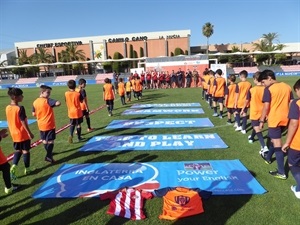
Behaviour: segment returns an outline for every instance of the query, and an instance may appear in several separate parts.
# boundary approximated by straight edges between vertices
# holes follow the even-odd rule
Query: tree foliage
[[[35,76],[38,71],[39,73],[39,68],[37,67],[27,67],[25,68],[14,68],[12,71],[13,73],[21,75],[19,76],[25,78],[26,78]],[[21,49],[19,52],[18,63],[19,65],[30,64],[34,64],[34,59],[33,55],[28,56],[27,54],[27,50],[25,49]]]
[[[144,50],[141,46],[140,49],[140,57],[144,57]]]
[[[241,53],[242,54],[230,55],[220,55],[218,59],[219,63],[224,63],[222,64],[228,63],[232,63],[234,65],[244,66],[245,63],[249,63],[253,61],[249,55],[243,55],[242,53],[245,52],[250,52],[243,49],[243,51],[238,47],[237,46],[233,46],[231,50],[232,53],[236,53],[241,52]]]
[[[54,56],[50,53],[47,50],[47,49],[40,47],[38,47],[36,51],[31,57],[31,63],[35,64],[44,63],[53,63],[54,61]],[[48,70],[49,72],[49,66],[43,66],[45,72],[46,74]]]
[[[67,46],[66,44],[66,49],[61,51],[60,57],[59,61],[65,62],[80,61],[85,61],[86,59],[86,58],[85,54],[83,50],[79,50],[77,49],[77,45],[72,44],[68,44]]]
[[[207,39],[207,49],[206,53],[208,54],[209,50],[209,39],[212,35],[214,31],[214,25],[213,25],[209,22],[208,22],[204,24],[202,28],[202,33]]]
[[[120,62],[113,62],[112,65],[112,71],[120,72]],[[119,52],[115,52],[113,56],[113,59],[122,59],[123,57],[124,56],[120,53]]]
[[[284,44],[280,44],[278,41],[278,34],[276,33],[270,33],[266,34],[263,34],[261,39],[260,39],[258,43],[253,43],[253,45],[255,49],[256,50],[264,52],[271,52],[279,50],[279,51],[283,49],[285,46]],[[276,64],[278,58],[283,58],[283,56],[276,56],[277,54],[272,53],[270,54],[259,54],[255,56],[256,62],[259,64],[269,65]],[[277,44],[274,43],[276,40]],[[280,52],[279,55],[282,55]]]
[[[133,62],[132,60],[132,65],[133,67],[131,68],[137,68],[137,62],[139,61],[135,60]],[[133,51],[133,58],[138,58],[138,55],[136,51]]]
[[[19,65],[30,64],[30,58],[31,57],[27,56],[27,51],[26,49],[22,49],[19,51],[19,55],[18,60]]]
[[[105,62],[100,64],[102,65],[102,66],[105,71],[111,72],[112,70],[112,62]],[[111,56],[108,56],[108,59],[112,59]]]
[[[182,55],[183,55],[184,52],[183,51],[181,48],[177,47],[176,49],[175,47],[174,54],[175,56]]]
[[[83,61],[84,61],[87,59],[83,50],[79,50],[77,49],[77,45],[72,44],[68,44],[67,46],[66,44],[66,49],[61,51],[58,55],[59,57],[59,61],[62,62]],[[67,75],[68,74],[80,74],[83,70],[84,72],[84,68],[83,64],[73,64],[71,65],[64,65],[63,67],[65,70]]]

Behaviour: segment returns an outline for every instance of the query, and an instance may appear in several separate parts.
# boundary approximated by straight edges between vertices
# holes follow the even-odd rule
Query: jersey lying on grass
[[[112,192],[107,192],[103,194],[100,194],[100,199],[103,200],[110,199],[110,203],[109,208],[107,212],[109,214],[127,218],[133,220],[138,220],[145,219],[146,217],[143,210],[144,200],[145,199],[150,199],[154,196],[153,195],[152,193],[132,188],[125,188]]]
[[[154,191],[154,196],[163,197],[163,211],[159,218],[162,219],[173,220],[194,215],[199,214],[204,212],[202,201],[202,198],[207,199],[211,196],[212,192],[204,191],[200,190],[199,188],[195,188],[191,189],[183,187],[179,187],[173,188],[169,187]]]

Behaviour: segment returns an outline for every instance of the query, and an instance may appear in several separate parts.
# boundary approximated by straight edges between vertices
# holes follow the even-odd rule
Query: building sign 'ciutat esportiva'
[[[130,39],[129,37],[121,38],[109,38],[108,41],[110,43],[122,42],[137,41],[147,41],[148,37],[146,36],[140,36],[138,37],[133,37]]]
[[[66,46],[71,44],[74,45],[82,45],[82,42],[80,41],[73,41],[71,42],[65,42],[49,43],[41,44],[37,44],[37,47],[45,48],[56,47],[61,47]]]

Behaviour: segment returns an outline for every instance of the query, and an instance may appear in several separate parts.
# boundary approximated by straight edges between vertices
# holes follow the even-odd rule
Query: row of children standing
[[[252,127],[251,135],[248,136],[248,142],[253,143],[255,135],[261,144],[260,154],[266,164],[271,164],[275,153],[277,165],[277,170],[270,170],[269,174],[276,178],[284,180],[287,179],[286,172],[284,168],[284,156],[288,151],[288,163],[292,174],[297,184],[292,186],[291,189],[295,196],[300,199],[300,104],[299,99],[293,100],[292,88],[287,84],[283,82],[278,82],[274,72],[270,70],[265,70],[261,72],[256,72],[253,77],[254,87],[247,81],[248,73],[244,70],[239,73],[240,82],[236,84],[236,75],[230,75],[228,79],[228,85],[225,85],[225,79],[221,78],[222,70],[216,70],[216,77],[214,71],[209,71],[204,77],[203,94],[202,96],[214,110],[213,116],[218,116],[222,118],[224,104],[227,108],[227,123],[232,124],[231,117],[234,116],[234,123],[235,131],[241,131],[241,133],[246,134],[247,118],[248,109]],[[268,126],[268,147],[263,138],[262,132],[265,122]],[[300,79],[294,84],[293,88],[299,98],[300,98]],[[288,127],[287,139],[283,145],[282,136]],[[220,111],[218,114],[216,106],[218,102],[220,107]]]
[[[143,84],[139,76],[130,76],[126,82],[124,82],[123,78],[119,78],[119,83],[118,81],[117,87],[118,93],[120,97],[122,105],[126,105],[126,102],[131,102],[132,96],[132,92],[135,99],[136,97],[138,101],[139,100],[142,98]],[[125,101],[125,97],[126,95],[126,99]]]
[[[249,143],[253,143],[254,137],[256,135],[260,142],[261,146],[260,152],[262,155],[266,154],[269,150],[264,141],[261,131],[258,127],[257,122],[261,114],[263,104],[262,100],[265,87],[258,80],[261,72],[254,73],[253,79],[256,86],[252,88],[252,84],[247,80],[248,72],[244,70],[239,73],[240,82],[236,83],[236,75],[230,75],[228,78],[228,83],[226,86],[226,80],[222,76],[222,70],[219,69],[215,72],[211,70],[203,77],[203,96],[209,104],[209,105],[214,111],[213,116],[223,119],[223,113],[224,105],[227,109],[227,124],[234,124],[235,131],[239,131],[243,134],[246,134],[247,120],[248,116],[247,114],[250,109],[250,118],[253,129],[252,133],[248,137]],[[217,104],[219,104],[219,114],[217,111]]]
[[[158,89],[163,88],[161,89],[172,88],[181,88],[185,87],[188,88],[192,86],[192,85],[197,88],[199,83],[201,83],[201,79],[200,78],[197,70],[195,69],[191,72],[188,68],[186,72],[185,72],[181,70],[181,68],[179,68],[179,69],[176,73],[173,69],[169,74],[169,71],[160,71],[160,72],[155,69],[152,71],[148,71],[145,73],[143,72],[139,75],[136,71],[135,73],[131,73],[130,78],[134,79],[139,76],[142,83],[143,89]]]
[[[30,157],[31,141],[34,137],[28,125],[26,112],[24,107],[18,104],[23,101],[23,91],[19,88],[9,88],[7,93],[11,100],[10,104],[6,108],[6,116],[11,137],[13,141],[14,153],[12,167],[8,162],[0,147],[0,169],[3,173],[3,178],[5,182],[5,193],[10,193],[17,188],[17,185],[12,185],[10,180],[16,180],[18,176],[18,164],[22,156],[25,166],[24,175],[27,175],[31,172],[30,167]],[[53,108],[62,105],[59,101],[50,98],[52,88],[45,85],[40,85],[40,96],[33,102],[32,115],[36,117],[41,140],[44,146],[46,153],[44,160],[50,163],[55,163],[53,156],[54,141],[56,138],[56,128]],[[69,80],[67,83],[69,90],[65,92],[65,100],[68,111],[69,123],[70,124],[68,142],[73,144],[74,133],[77,135],[78,141],[84,141],[81,135],[82,131],[81,126],[84,116],[87,124],[87,132],[93,131],[90,119],[90,112],[87,99],[87,94],[85,90],[86,84],[86,79],[80,79],[77,89],[75,80]],[[138,76],[134,79],[130,79],[125,85],[122,78],[119,78],[118,91],[121,98],[122,104],[125,104],[125,92],[127,96],[127,101],[131,101],[131,91],[133,90],[135,98],[140,99],[142,94],[142,83]],[[115,90],[110,79],[106,78],[103,88],[103,100],[105,101],[109,115],[112,116],[112,112],[114,108]],[[6,129],[0,130],[0,141],[8,135]]]
[[[236,75],[230,75],[228,79],[228,85],[226,85],[226,80],[223,76],[223,73],[221,69],[217,69],[216,72],[211,70],[204,73],[203,80],[203,86],[202,99],[205,99],[209,103],[210,108],[214,110],[213,116],[216,117],[223,118],[224,105],[227,109],[227,123],[230,124],[234,123],[235,131],[241,131],[241,133],[246,134],[247,116],[247,111],[250,103],[245,104],[248,92],[252,86],[250,82],[247,79],[248,73],[244,70],[239,73],[240,82],[236,83]],[[217,109],[217,105],[219,105],[219,114]],[[234,116],[234,120],[232,122],[232,116]]]
[[[0,169],[2,170],[5,183],[5,193],[8,194],[17,188],[17,185],[12,185],[10,180],[16,180],[18,176],[18,163],[23,155],[24,167],[25,165],[24,175],[27,175],[31,172],[30,167],[30,157],[31,141],[34,137],[28,125],[25,107],[20,104],[24,99],[23,92],[20,88],[9,88],[7,93],[10,98],[10,103],[6,108],[6,115],[9,131],[13,141],[14,153],[11,167],[0,148]],[[36,117],[41,140],[44,146],[46,153],[44,160],[52,164],[56,162],[53,157],[54,140],[56,139],[56,129],[55,118],[53,108],[61,105],[60,101],[50,98],[52,88],[41,84],[39,97],[33,102],[32,109],[32,115]],[[92,131],[89,115],[89,108],[87,102],[87,96],[85,91],[86,81],[85,79],[80,79],[77,89],[75,80],[69,80],[67,83],[69,90],[65,92],[65,100],[67,105],[70,128],[69,143],[73,143],[73,136],[75,128],[78,139],[80,141],[84,140],[81,136],[81,124],[85,116],[88,128],[88,132]],[[7,136],[7,129],[0,130],[0,140]]]

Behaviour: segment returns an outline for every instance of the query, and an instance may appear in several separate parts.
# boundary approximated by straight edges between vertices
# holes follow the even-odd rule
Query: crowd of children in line
[[[261,72],[256,72],[253,77],[254,88],[247,79],[248,73],[244,70],[239,73],[240,82],[236,83],[236,76],[231,74],[228,78],[228,83],[226,86],[226,81],[222,74],[222,70],[218,69],[215,72],[211,70],[204,73],[202,85],[203,89],[202,98],[206,100],[210,108],[214,110],[213,116],[223,119],[223,111],[224,105],[227,109],[227,124],[234,124],[235,131],[239,131],[243,134],[246,134],[248,111],[249,109],[249,117],[253,129],[248,137],[248,142],[252,144],[256,135],[262,147],[259,152],[265,163],[271,164],[275,153],[277,165],[277,170],[273,171],[268,171],[270,175],[283,180],[287,179],[286,172],[284,166],[284,156],[288,152],[288,162],[290,170],[297,184],[292,186],[291,189],[294,193],[296,197],[300,199],[300,99],[293,98],[292,88],[286,83],[277,81],[275,74],[272,70],[265,70]],[[262,132],[265,123],[268,127],[268,140],[266,145]],[[293,88],[299,98],[300,98],[300,79],[294,84]],[[283,134],[287,129],[287,136],[284,144],[282,139]],[[217,105],[219,105],[219,114],[217,111]]]
[[[288,161],[291,172],[296,181],[297,185],[290,187],[298,199],[300,196],[300,99],[294,100],[291,87],[283,82],[278,82],[273,71],[267,70],[255,73],[253,77],[254,87],[247,81],[248,73],[244,70],[239,73],[240,82],[236,83],[236,75],[229,75],[227,86],[221,69],[214,71],[205,71],[202,79],[202,98],[206,100],[214,111],[213,116],[223,118],[224,105],[227,109],[227,123],[232,124],[232,116],[234,116],[234,126],[236,131],[246,134],[247,116],[248,111],[253,129],[247,140],[252,144],[256,135],[261,145],[260,155],[267,164],[271,164],[275,153],[278,170],[268,172],[273,176],[283,180],[287,179],[284,167],[284,154],[288,151]],[[19,104],[23,99],[23,91],[18,88],[9,88],[8,92],[11,102],[6,108],[6,116],[15,151],[11,168],[0,148],[0,168],[3,173],[3,178],[5,182],[5,193],[11,193],[17,186],[12,185],[10,179],[15,180],[17,176],[17,166],[22,155],[25,167],[24,175],[30,173],[30,156],[31,140],[34,136],[28,126],[25,108]],[[60,106],[60,102],[50,98],[52,88],[42,84],[40,88],[40,95],[33,103],[32,115],[36,117],[41,139],[46,151],[45,162],[55,163],[52,153],[56,136],[55,128],[54,107]],[[70,134],[68,139],[69,143],[73,143],[74,130],[79,141],[85,140],[81,137],[81,125],[84,116],[88,126],[88,131],[92,131],[89,115],[89,110],[85,88],[87,82],[81,78],[76,89],[76,80],[69,80],[67,84],[69,89],[65,94],[65,99],[68,111],[68,116],[70,120]],[[142,98],[143,82],[139,76],[132,76],[125,84],[120,77],[116,87],[123,105],[131,101],[131,91],[137,99]],[[110,79],[106,78],[103,88],[103,99],[106,103],[109,116],[112,116],[116,91]],[[268,147],[264,142],[262,131],[264,123],[268,123]],[[296,94],[300,98],[300,78],[293,87]],[[7,137],[7,130],[0,130],[0,139]],[[288,126],[286,142],[282,143],[282,135]],[[219,114],[217,110],[219,104]]]
[[[189,88],[193,86],[194,87],[198,87],[201,83],[201,78],[198,72],[195,68],[192,72],[188,68],[186,72],[185,72],[181,70],[181,67],[176,73],[175,70],[172,70],[171,73],[168,71],[157,71],[155,68],[153,71],[141,72],[143,73],[139,74],[135,71],[135,73],[131,73],[129,77],[129,80],[134,80],[137,78],[139,78],[142,84],[142,88],[144,89],[148,89],[179,88]]]
[[[30,172],[30,157],[31,141],[34,137],[28,125],[26,112],[24,106],[20,105],[24,98],[22,89],[13,87],[8,89],[7,93],[10,98],[10,103],[6,108],[6,115],[9,131],[13,141],[14,153],[12,164],[12,166],[9,164],[6,157],[0,148],[0,168],[3,173],[3,178],[5,182],[5,193],[8,194],[19,187],[10,183],[18,178],[18,174],[17,167],[22,155],[25,167],[24,175],[28,175]],[[44,160],[50,163],[55,163],[53,156],[54,141],[56,138],[56,128],[53,108],[62,105],[59,101],[50,98],[52,88],[45,85],[40,85],[40,96],[32,103],[32,115],[36,117],[38,128],[40,132],[40,138],[44,146],[46,153]],[[68,111],[68,116],[70,120],[70,131],[69,142],[73,143],[73,136],[75,127],[79,142],[84,139],[81,136],[81,124],[85,116],[88,127],[88,132],[93,130],[91,127],[89,115],[89,111],[85,89],[86,81],[85,79],[80,79],[78,88],[76,90],[76,82],[70,79],[67,83],[69,90],[65,92],[65,99]],[[7,133],[7,129],[2,129],[0,132],[0,140],[8,135]]]
[[[28,125],[26,112],[24,106],[20,105],[23,100],[23,91],[19,88],[9,88],[7,93],[11,100],[10,104],[6,108],[6,115],[9,131],[13,141],[14,153],[12,167],[8,162],[0,147],[0,169],[3,173],[3,178],[5,182],[5,193],[9,194],[19,186],[12,185],[11,180],[16,180],[18,176],[17,167],[22,155],[25,167],[24,174],[26,175],[30,173],[30,157],[31,141],[34,137]],[[44,146],[46,153],[44,160],[50,163],[55,163],[53,156],[54,141],[56,138],[56,128],[53,108],[62,105],[59,101],[50,98],[52,88],[45,85],[40,85],[40,96],[33,102],[32,115],[37,118],[37,123],[40,134],[40,138]],[[69,90],[65,92],[65,99],[70,124],[68,142],[73,144],[74,132],[79,142],[85,140],[81,135],[81,124],[84,118],[86,119],[88,133],[92,131],[90,117],[90,112],[87,99],[87,94],[85,89],[86,83],[86,79],[80,79],[76,88],[76,80],[68,80],[67,85]],[[143,86],[138,76],[134,79],[130,79],[128,82],[124,83],[122,78],[119,78],[117,90],[120,96],[122,104],[125,105],[125,93],[127,97],[127,102],[131,101],[131,91],[137,99],[141,99]],[[105,101],[109,115],[112,116],[116,91],[109,78],[106,78],[103,88],[103,101]],[[0,130],[0,139],[7,137],[7,129]]]

